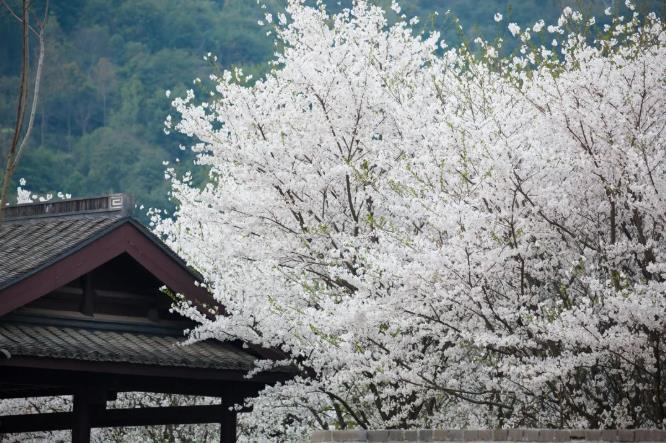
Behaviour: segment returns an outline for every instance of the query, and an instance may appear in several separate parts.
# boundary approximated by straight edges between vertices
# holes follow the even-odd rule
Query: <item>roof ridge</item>
[[[11,222],[30,220],[37,220],[47,218],[52,218],[78,216],[87,216],[92,217],[114,213],[120,216],[126,216],[131,215],[132,209],[132,198],[125,194],[119,193],[96,197],[86,197],[73,199],[39,202],[34,202],[4,207],[3,212],[4,221]]]

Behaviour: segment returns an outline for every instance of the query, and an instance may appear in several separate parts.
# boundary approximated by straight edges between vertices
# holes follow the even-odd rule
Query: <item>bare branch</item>
[[[25,147],[29,141],[34,123],[40,90],[45,48],[44,38],[49,8],[49,0],[46,0],[43,20],[38,22],[38,30],[30,25],[30,4],[28,0],[24,0],[22,4],[22,17],[18,16],[6,2],[6,0],[0,0],[1,4],[22,24],[22,55],[21,70],[15,127],[8,153],[0,191],[0,219],[2,219],[3,209],[7,204],[11,179],[14,173]],[[22,135],[27,108],[29,83],[29,60],[30,43],[29,38],[30,32],[36,33],[39,44],[39,51],[36,72],[29,117],[25,133]]]
[[[29,140],[34,124],[34,120],[37,108],[40,89],[45,49],[44,40],[44,27],[42,26],[38,35],[39,45],[39,52],[34,85],[31,109],[29,120],[24,137],[13,160],[12,169],[16,167],[23,150]],[[47,2],[47,11],[48,9],[48,0]]]

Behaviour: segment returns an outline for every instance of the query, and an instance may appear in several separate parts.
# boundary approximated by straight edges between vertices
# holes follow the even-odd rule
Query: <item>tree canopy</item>
[[[170,100],[164,96],[167,89],[176,97],[185,92],[196,78],[206,79],[215,70],[201,58],[209,52],[217,56],[220,69],[241,66],[256,79],[269,69],[268,62],[275,50],[272,39],[258,23],[266,10],[276,13],[286,6],[285,0],[258,2],[242,0],[113,0],[73,0],[52,3],[47,36],[45,71],[34,134],[14,178],[16,184],[21,177],[27,178],[30,188],[39,193],[63,191],[76,195],[128,192],[147,207],[168,207],[167,188],[163,178],[163,162],[192,159],[191,155],[177,148],[185,139],[164,134],[162,124],[170,109]],[[418,0],[403,3],[404,14],[422,17],[416,31],[438,29],[453,45],[460,37],[447,11],[460,18],[468,37],[481,35],[488,39],[507,34],[506,27],[493,22],[495,11],[523,26],[530,25],[538,18],[555,18],[566,4],[565,0],[496,0],[480,2],[457,0]],[[18,24],[4,9],[0,9],[0,106],[0,154],[6,149],[12,128],[17,91],[20,54],[20,30]],[[585,2],[586,8],[600,15],[607,1]],[[397,17],[387,0],[377,0],[394,21]],[[351,4],[350,0],[341,2],[330,0],[325,3],[336,10]],[[658,1],[643,1],[638,6],[653,10]]]
[[[597,18],[566,7],[556,19],[523,26],[498,13],[493,19],[511,33],[508,38],[447,47],[438,35],[413,32],[418,24],[392,2],[389,9],[400,18],[392,23],[385,10],[362,1],[338,13],[292,1],[287,15],[265,15],[266,28],[274,28],[285,50],[275,56],[272,71],[255,83],[240,68],[221,72],[210,95],[189,92],[174,101],[178,114],[168,126],[190,138],[199,169],[209,173],[205,185],[194,184],[191,174],[167,170],[178,205],[175,218],[155,216],[156,230],[206,279],[206,285],[225,308],[225,313],[209,312],[188,304],[178,308],[199,323],[192,338],[236,339],[282,350],[299,373],[293,381],[267,389],[253,402],[253,412],[243,419],[251,441],[303,441],[313,428],[508,427],[620,428],[663,427],[666,422],[666,297],[666,32],[657,14],[641,16],[630,2],[618,15],[610,7]],[[504,51],[510,40],[517,51]]]

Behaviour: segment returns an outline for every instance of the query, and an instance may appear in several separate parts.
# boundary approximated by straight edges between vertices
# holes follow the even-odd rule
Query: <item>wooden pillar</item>
[[[89,443],[91,436],[91,429],[94,421],[105,411],[108,392],[98,387],[93,388],[89,387],[80,387],[73,396],[72,427],[72,443]]]
[[[222,414],[221,428],[220,443],[236,443],[237,439],[237,412],[229,410],[227,405],[225,405]]]
[[[95,294],[93,278],[93,270],[83,277],[83,293],[80,310],[83,314],[88,316],[92,316],[94,312],[94,302]]]
[[[91,431],[91,405],[88,396],[82,393],[73,395],[73,411],[72,434],[72,443],[90,443]]]

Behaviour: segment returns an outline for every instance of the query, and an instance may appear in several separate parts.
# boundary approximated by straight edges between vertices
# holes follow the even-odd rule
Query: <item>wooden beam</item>
[[[221,405],[200,405],[196,406],[153,407],[126,409],[103,409],[88,408],[90,428],[112,427],[189,424],[218,423],[225,420],[232,420],[231,416],[227,417]],[[84,417],[76,417],[76,412],[0,416],[0,434],[63,430],[72,429],[73,425],[86,425],[78,422]],[[235,424],[235,413],[234,411],[233,423]],[[228,427],[232,421],[228,421]],[[227,428],[228,433],[231,428]]]
[[[73,413],[68,412],[56,413],[32,414],[4,416],[0,416],[0,434],[5,433],[14,433],[37,432],[60,430],[68,430],[72,428]]]
[[[237,415],[236,411],[230,411],[226,406],[222,413],[220,440],[221,443],[236,443],[237,439]]]
[[[74,383],[78,385],[96,385],[84,381],[84,377],[99,383],[99,379],[106,381],[126,380],[137,387],[126,390],[142,391],[141,384],[162,381],[170,390],[163,392],[184,394],[188,392],[172,392],[172,390],[187,390],[187,385],[172,385],[173,378],[194,385],[198,383],[205,385],[212,382],[224,383],[239,391],[239,395],[247,396],[251,390],[259,391],[268,383],[274,383],[292,378],[294,374],[287,372],[266,372],[257,374],[250,379],[245,379],[246,369],[224,369],[177,367],[135,364],[123,362],[108,362],[50,358],[13,356],[10,360],[0,360],[0,380],[7,383],[33,384],[37,381],[41,384],[61,385]],[[192,392],[193,395],[206,395],[196,392]]]

